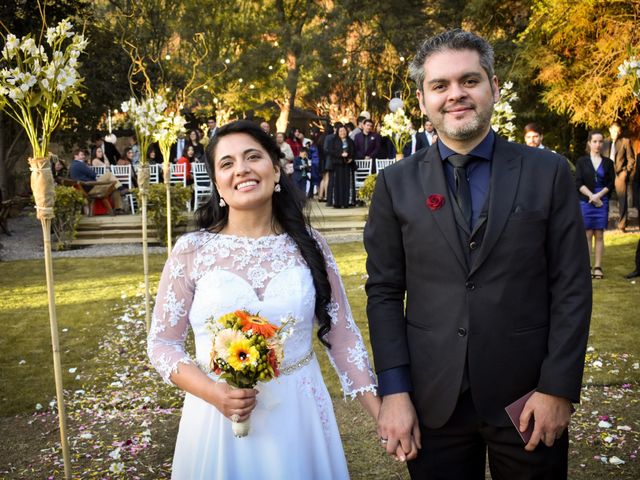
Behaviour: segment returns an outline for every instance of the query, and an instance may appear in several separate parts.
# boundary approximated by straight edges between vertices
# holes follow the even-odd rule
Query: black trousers
[[[635,261],[635,270],[636,272],[640,272],[640,240],[639,240],[636,248]]]
[[[470,392],[466,390],[460,397],[453,415],[443,427],[436,429],[421,427],[422,445],[418,458],[407,463],[412,480],[485,480],[487,449],[492,480],[563,480],[567,479],[568,431],[564,432],[563,436],[554,443],[553,447],[547,447],[541,442],[533,453],[524,450],[524,444],[514,427],[497,427],[489,425],[480,419],[474,407]]]

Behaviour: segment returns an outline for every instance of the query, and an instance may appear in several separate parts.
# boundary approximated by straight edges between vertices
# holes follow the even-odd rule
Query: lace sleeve
[[[195,248],[189,241],[187,234],[178,240],[171,254],[164,267],[160,281],[150,329],[147,340],[147,352],[152,365],[162,377],[165,382],[171,385],[170,375],[177,372],[180,363],[194,363],[184,349],[184,343],[188,332],[189,324],[188,314],[192,301],[195,288],[190,274]]]
[[[343,284],[334,258],[324,238],[314,230],[312,234],[320,246],[325,258],[328,276],[332,292],[332,298],[328,308],[332,323],[332,327],[326,338],[332,347],[327,350],[330,361],[338,374],[344,394],[354,398],[359,394],[369,391],[375,394],[376,390],[375,377],[369,361],[369,357],[359,329],[354,321]]]

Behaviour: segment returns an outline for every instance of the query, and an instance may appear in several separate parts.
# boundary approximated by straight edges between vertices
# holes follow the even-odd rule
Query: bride
[[[300,195],[280,169],[281,152],[274,140],[250,121],[237,121],[221,127],[207,148],[207,163],[215,185],[210,202],[197,211],[196,216],[200,231],[179,238],[161,276],[148,344],[149,358],[165,381],[187,391],[174,455],[172,479],[345,479],[349,476],[332,405],[312,348],[314,324],[337,372],[345,395],[359,400],[371,417],[377,418],[380,402],[363,340],[351,313],[337,267],[325,240],[305,223]],[[239,309],[257,313],[277,325],[282,318],[295,318],[293,332],[284,343],[284,360],[279,377],[254,389],[233,389],[214,375],[209,368],[212,340],[205,321]],[[231,419],[242,421],[250,418],[251,430],[245,438],[234,438]],[[184,342],[190,326],[195,336],[195,359],[185,353]]]

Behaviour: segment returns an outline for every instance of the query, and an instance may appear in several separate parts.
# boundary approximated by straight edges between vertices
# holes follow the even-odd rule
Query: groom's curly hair
[[[294,241],[311,272],[316,293],[315,313],[319,326],[317,336],[324,345],[331,348],[325,337],[330,332],[332,323],[329,313],[329,307],[331,300],[331,288],[328,278],[326,263],[323,253],[317,241],[312,237],[309,219],[304,210],[306,200],[305,196],[286,175],[281,174],[279,182],[280,192],[272,194],[273,215],[272,220],[274,226],[279,225]],[[215,185],[215,150],[220,140],[229,134],[241,133],[249,135],[265,149],[271,159],[274,166],[280,167],[279,160],[284,156],[274,139],[253,122],[242,120],[226,124],[218,130],[207,146],[205,164],[213,185],[211,199],[196,210],[195,217],[197,226],[215,233],[220,232],[228,222],[229,207],[219,207],[220,196]]]

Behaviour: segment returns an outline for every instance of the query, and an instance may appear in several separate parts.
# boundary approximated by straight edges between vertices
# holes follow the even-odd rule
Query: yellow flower
[[[226,328],[218,332],[215,337],[214,344],[214,350],[216,354],[226,361],[229,353],[229,348],[232,343],[236,341],[244,339],[244,335],[238,331],[228,328]]]
[[[253,364],[255,364],[260,357],[259,353],[255,347],[251,345],[251,343],[248,339],[244,338],[233,342],[229,345],[228,354],[228,358],[227,360],[230,366],[237,371],[240,371]]]

